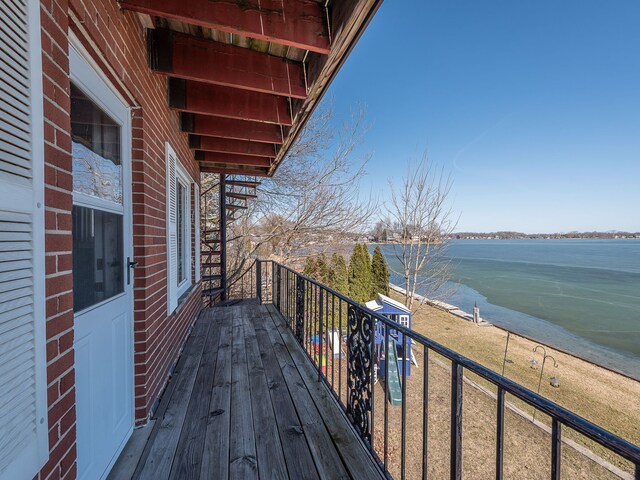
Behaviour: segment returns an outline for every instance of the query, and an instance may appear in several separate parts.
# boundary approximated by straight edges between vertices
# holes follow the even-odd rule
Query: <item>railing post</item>
[[[297,339],[300,344],[304,346],[304,325],[305,303],[305,286],[304,281],[302,277],[296,275],[296,310],[295,333]]]
[[[503,468],[504,446],[504,422],[505,392],[502,387],[498,386],[497,395],[497,421],[496,444],[496,480],[503,480]]]
[[[278,310],[282,313],[281,308],[281,290],[282,286],[281,283],[282,271],[282,267],[279,266],[276,273],[277,296],[277,306]]]
[[[370,348],[371,338],[374,334],[372,326],[372,318],[362,309],[350,304],[348,308],[348,333],[347,356],[347,415],[363,440],[370,446],[372,433],[371,428],[371,387],[372,365]]]
[[[452,360],[451,399],[451,437],[450,441],[451,445],[450,472],[450,476],[451,480],[460,480],[462,476],[462,395],[463,367],[456,361]]]
[[[552,418],[552,451],[551,474],[551,478],[554,480],[559,480],[561,477],[561,445],[562,441],[561,432],[561,424],[556,418]]]
[[[257,261],[256,259],[256,296],[258,299],[261,304],[262,302],[262,270],[261,266],[262,262],[258,259]]]
[[[324,316],[324,300],[323,289],[319,287],[319,328],[318,341],[319,345],[318,364],[318,380],[320,380],[322,373],[323,351],[323,338]]]

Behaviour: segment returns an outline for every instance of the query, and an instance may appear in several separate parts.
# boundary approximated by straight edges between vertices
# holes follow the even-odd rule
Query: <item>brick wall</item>
[[[71,221],[72,195],[68,39],[69,32],[73,32],[105,75],[132,107],[132,158],[134,255],[139,264],[135,271],[134,294],[135,406],[136,423],[142,424],[148,419],[153,405],[166,382],[168,373],[201,306],[199,286],[171,317],[166,315],[165,156],[165,141],[170,142],[182,163],[199,183],[198,167],[188,147],[186,135],[179,132],[178,115],[167,108],[165,77],[151,72],[147,66],[144,29],[134,14],[120,11],[116,0],[41,0],[45,161],[46,295],[47,375],[48,385],[50,458],[40,473],[39,478],[75,478],[76,458],[75,439],[76,433],[73,340],[72,250]]]

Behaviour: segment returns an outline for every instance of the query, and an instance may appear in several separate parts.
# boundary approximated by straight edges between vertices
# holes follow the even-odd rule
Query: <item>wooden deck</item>
[[[243,304],[209,309],[202,312],[188,340],[171,383],[158,408],[155,423],[136,466],[133,478],[158,480],[169,478],[192,479],[331,479],[356,478],[367,479],[384,478],[349,424],[325,385],[318,381],[316,372],[281,317],[271,306]]]

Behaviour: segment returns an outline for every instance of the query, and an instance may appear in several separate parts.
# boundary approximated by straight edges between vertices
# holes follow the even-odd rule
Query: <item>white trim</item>
[[[192,244],[191,227],[191,186],[192,180],[178,158],[176,156],[176,181],[179,182],[186,191],[186,202],[184,205],[185,210],[183,216],[185,220],[184,229],[182,233],[183,237],[183,244],[185,248],[183,261],[184,263],[185,279],[177,285],[177,297],[179,298],[192,286],[192,267],[191,263],[192,252],[191,248]],[[178,204],[176,196],[176,206]]]
[[[113,213],[120,214],[124,214],[124,205],[111,201],[103,199],[84,193],[73,191],[73,204],[76,205]],[[125,126],[121,124],[121,128],[125,128]],[[123,190],[127,188],[123,185]],[[124,176],[124,170],[123,172],[123,178]]]
[[[200,218],[200,211],[201,207],[200,202],[200,188],[198,184],[194,182],[194,219],[195,223],[194,228],[194,233],[195,237],[193,242],[195,250],[194,255],[195,258],[194,273],[195,282],[198,283],[201,279],[201,236],[200,227],[201,223]]]
[[[45,300],[45,253],[44,234],[45,230],[44,175],[44,127],[41,34],[40,13],[40,2],[29,1],[29,32],[31,73],[30,78],[31,83],[32,135],[32,145],[33,165],[32,178],[34,189],[33,196],[35,205],[33,219],[34,232],[33,237],[34,253],[33,257],[34,287],[35,349],[36,383],[43,391],[36,394],[36,409],[38,421],[37,427],[38,443],[38,470],[49,458],[48,421],[46,358],[46,328],[45,321],[46,317]]]

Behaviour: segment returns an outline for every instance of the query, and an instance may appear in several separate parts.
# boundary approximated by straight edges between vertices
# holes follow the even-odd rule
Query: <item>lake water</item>
[[[640,380],[640,240],[461,240],[450,243],[447,254],[451,260],[451,281],[446,288],[448,295],[444,300],[469,312],[477,302],[482,317],[490,322],[536,339],[542,342],[576,354],[591,361],[619,371]],[[400,266],[391,249],[401,247],[392,245],[381,245],[392,270]],[[402,286],[401,277],[391,274],[391,282]]]

